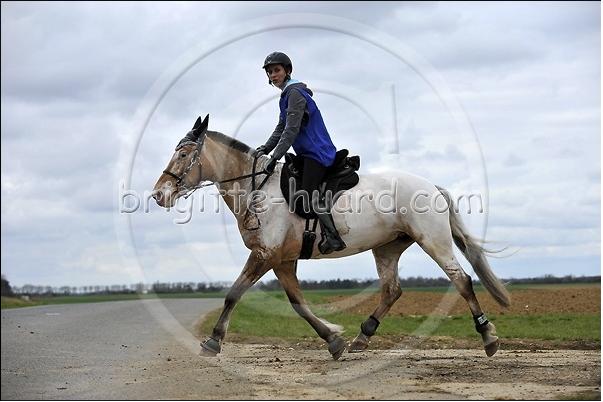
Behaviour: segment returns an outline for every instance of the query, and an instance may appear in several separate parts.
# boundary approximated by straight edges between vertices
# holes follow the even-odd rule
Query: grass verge
[[[28,307],[37,305],[38,303],[21,299],[19,298],[1,296],[1,309],[15,308],[24,307]]]

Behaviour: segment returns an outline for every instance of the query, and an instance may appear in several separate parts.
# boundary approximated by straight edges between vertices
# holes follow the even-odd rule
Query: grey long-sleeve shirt
[[[298,90],[291,90],[297,88],[307,91],[312,95],[312,91],[303,83],[294,83],[286,87],[281,96],[285,96],[287,92],[291,91],[288,101],[285,120],[281,119],[279,113],[279,121],[272,134],[267,141],[265,145],[267,154],[274,149],[273,156],[276,160],[280,159],[294,143],[297,136],[304,121],[304,116],[308,113],[306,109],[306,99],[300,94]]]

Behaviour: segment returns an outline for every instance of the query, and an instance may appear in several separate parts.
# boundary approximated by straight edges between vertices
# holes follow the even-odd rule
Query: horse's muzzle
[[[155,190],[152,195],[153,198],[159,206],[164,207],[165,207],[165,198],[163,192],[159,190]]]

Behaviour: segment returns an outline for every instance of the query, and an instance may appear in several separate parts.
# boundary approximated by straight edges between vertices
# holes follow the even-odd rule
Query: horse
[[[238,140],[216,131],[208,131],[209,118],[208,114],[203,121],[199,117],[192,128],[179,143],[170,161],[156,183],[152,194],[158,205],[166,208],[173,207],[179,197],[186,197],[198,188],[213,184],[219,189],[225,203],[235,216],[243,242],[250,252],[242,271],[225,296],[224,305],[211,336],[201,343],[201,355],[215,356],[221,352],[232,311],[244,293],[269,271],[273,270],[294,309],[328,345],[328,349],[333,359],[338,360],[346,349],[352,354],[366,350],[382,319],[402,294],[398,273],[398,262],[401,254],[416,242],[441,268],[467,303],[487,356],[493,356],[500,347],[495,325],[487,319],[474,293],[472,279],[463,269],[453,253],[453,241],[468,260],[486,290],[502,306],[507,307],[511,304],[510,296],[502,283],[492,271],[486,258],[486,249],[470,235],[459,217],[449,192],[418,176],[403,172],[380,174],[360,174],[358,184],[340,195],[337,202],[360,198],[356,205],[364,208],[332,208],[334,223],[348,248],[324,255],[314,246],[310,259],[339,258],[371,250],[374,256],[381,289],[380,302],[372,314],[361,324],[359,333],[349,346],[341,335],[343,328],[314,315],[304,298],[297,276],[297,262],[300,256],[305,220],[291,211],[285,202],[277,202],[283,198],[279,180],[283,164],[279,162],[270,176],[265,169],[270,159]],[[394,201],[403,207],[383,213],[374,198],[361,196],[382,192],[390,187],[394,189]],[[416,194],[422,194],[427,204],[428,194],[445,202],[444,208],[411,207],[417,202]],[[257,198],[256,179],[264,177],[264,196]]]

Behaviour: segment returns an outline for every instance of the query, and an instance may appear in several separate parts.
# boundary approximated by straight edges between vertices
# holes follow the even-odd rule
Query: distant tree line
[[[378,279],[359,280],[351,279],[333,279],[320,281],[310,280],[300,280],[301,289],[313,290],[328,289],[356,289],[379,288],[380,284]],[[418,276],[419,277],[399,278],[400,283],[402,287],[435,287],[450,286],[450,281],[446,278],[426,278]],[[257,287],[262,290],[271,290],[282,289],[277,279],[275,279],[264,283],[260,283]]]
[[[207,292],[219,292],[229,287],[230,283],[226,282],[206,283],[183,282],[165,283],[158,283],[149,284],[139,283],[127,285],[118,285],[102,286],[101,285],[72,287],[66,286],[56,287],[32,285],[27,284],[21,287],[10,287],[7,280],[7,286],[14,295],[58,296],[81,295],[135,294],[160,293],[184,293]],[[3,281],[2,295],[5,296],[5,290]]]
[[[154,283],[151,288],[152,292],[157,293],[192,293],[197,292],[201,293],[206,292],[219,292],[225,289],[229,285],[222,283],[207,283],[201,282],[197,283],[191,282],[179,282],[177,283]]]
[[[119,294],[172,293],[212,293],[224,291],[230,287],[231,283],[227,282],[158,282],[151,284],[140,283],[128,285],[94,286],[86,286],[72,287],[68,286],[54,287],[49,286],[25,285],[21,287],[11,287],[7,279],[2,275],[2,296],[25,295],[48,296],[60,296],[90,294],[89,295]],[[310,280],[300,280],[301,289],[312,290],[357,289],[376,288],[380,286],[378,279],[359,280],[355,279],[333,279],[320,281]],[[546,275],[541,277],[529,278],[514,278],[501,280],[507,284],[558,284],[581,283],[600,283],[602,276],[577,276],[569,275],[561,277]],[[427,278],[419,277],[400,278],[401,288],[432,287],[441,287],[450,286],[451,282],[446,278]],[[266,282],[261,282],[253,287],[257,290],[281,290],[278,280],[274,279]],[[479,280],[473,282],[479,285]]]
[[[380,284],[378,279],[370,280],[362,280],[337,279],[333,280],[313,281],[315,280],[300,280],[301,289],[313,290],[322,289],[350,289],[361,288],[363,289],[373,287],[378,288]],[[546,275],[542,277],[512,279],[503,279],[502,282],[506,284],[554,284],[577,283],[596,283],[601,281],[601,276],[584,276],[576,277],[572,275],[561,277],[556,277],[552,275]],[[402,288],[417,288],[446,287],[451,285],[450,280],[442,277],[438,278],[426,278],[419,276],[417,277],[399,278],[400,283]],[[277,279],[262,283],[256,286],[262,290],[273,290],[282,289]],[[479,285],[479,280],[473,280],[474,285]]]
[[[350,289],[374,287],[378,287],[378,280],[331,279],[333,280],[324,280],[320,281],[310,280],[300,280],[300,284],[303,289],[309,290],[328,289]],[[269,281],[259,283],[256,288],[267,291],[272,290],[280,290],[282,288],[278,280],[274,279]]]
[[[503,280],[504,283],[521,284],[558,284],[581,283],[601,283],[601,276],[578,276],[569,275],[561,277],[557,277],[549,274],[542,277],[528,278],[512,278],[507,280]]]

